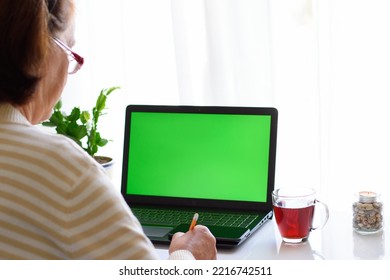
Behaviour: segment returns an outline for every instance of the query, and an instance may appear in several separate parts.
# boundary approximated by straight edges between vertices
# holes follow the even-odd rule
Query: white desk
[[[385,217],[384,229],[379,233],[371,235],[361,235],[353,231],[352,226],[352,213],[331,212],[329,220],[325,227],[321,230],[317,230],[312,232],[307,242],[299,245],[288,245],[282,242],[274,219],[268,222],[247,240],[237,248],[233,249],[218,249],[218,259],[225,260],[262,259],[270,260],[285,259],[309,260],[312,259],[349,260],[360,259],[367,260],[390,259],[390,242],[385,243],[385,239],[390,240],[390,221],[389,217]],[[161,258],[166,259],[168,256],[167,246],[161,245],[156,245],[157,250]]]

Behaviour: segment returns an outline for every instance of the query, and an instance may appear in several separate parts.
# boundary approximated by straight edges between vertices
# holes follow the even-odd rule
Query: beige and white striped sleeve
[[[120,194],[116,191],[107,177],[103,175],[100,169],[93,166],[81,179],[74,188],[69,198],[68,221],[68,228],[71,239],[67,249],[72,259],[157,259],[158,257],[153,246],[147,237],[143,234],[141,226],[124,201]]]

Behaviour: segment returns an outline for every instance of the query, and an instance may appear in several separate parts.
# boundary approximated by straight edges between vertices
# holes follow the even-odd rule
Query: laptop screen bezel
[[[272,192],[274,188],[275,178],[276,147],[277,141],[277,128],[278,112],[276,108],[268,107],[233,107],[211,106],[178,106],[156,105],[127,105],[126,112],[123,153],[122,176],[121,192],[126,202],[130,206],[135,205],[175,207],[218,209],[227,208],[226,201],[207,199],[197,199],[173,197],[160,197],[128,194],[127,191],[129,155],[129,145],[131,129],[131,116],[133,112],[183,113],[208,114],[226,114],[249,115],[264,115],[271,116],[269,156],[268,176],[267,197],[266,202],[229,201],[228,209],[256,212],[272,211]]]

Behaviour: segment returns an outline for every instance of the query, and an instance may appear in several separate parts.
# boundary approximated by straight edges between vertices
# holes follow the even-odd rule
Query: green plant
[[[62,105],[61,99],[55,106],[52,114],[49,120],[41,124],[47,127],[55,127],[58,134],[64,135],[74,140],[79,145],[89,154],[93,157],[97,152],[99,148],[104,146],[108,143],[107,139],[101,137],[100,133],[98,130],[98,124],[100,116],[104,115],[105,113],[107,97],[115,90],[119,89],[119,87],[109,87],[111,88],[102,89],[96,101],[95,107],[92,108],[92,112],[88,111],[81,111],[79,107],[74,107],[69,115],[61,111]]]

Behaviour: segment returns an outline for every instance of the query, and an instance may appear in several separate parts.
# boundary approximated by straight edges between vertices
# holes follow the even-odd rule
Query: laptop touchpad
[[[165,227],[147,226],[142,226],[143,229],[145,234],[148,236],[159,237],[163,237],[167,235],[173,228],[171,227]]]

